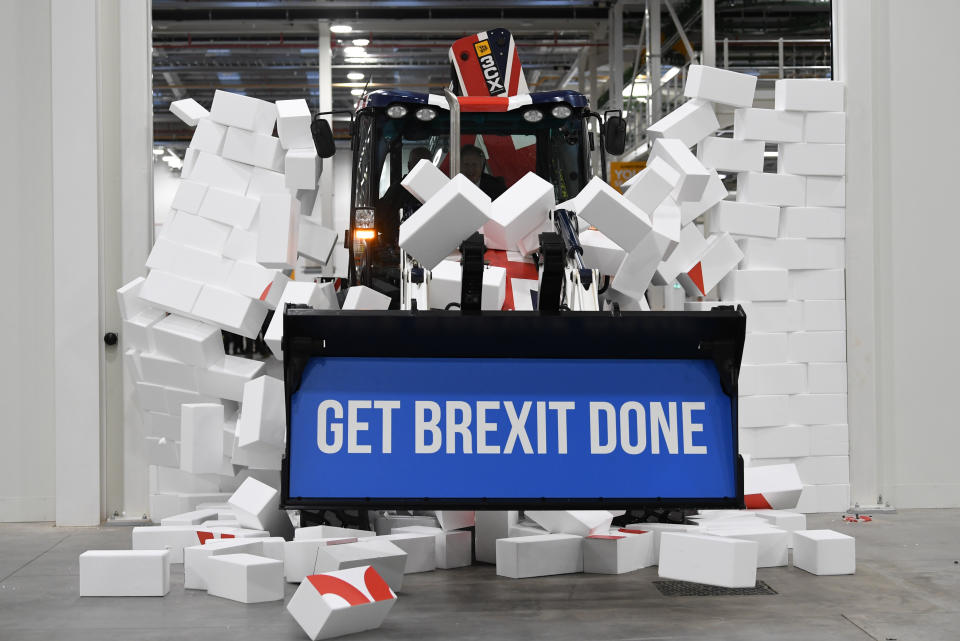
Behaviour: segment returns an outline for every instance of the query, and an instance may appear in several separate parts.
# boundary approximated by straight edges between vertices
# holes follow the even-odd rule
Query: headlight
[[[523,117],[527,122],[534,123],[541,121],[543,119],[544,115],[540,110],[536,109],[528,109],[523,113]]]
[[[387,115],[392,118],[401,118],[407,115],[408,110],[405,106],[398,104],[393,104],[388,107],[386,111]]]
[[[415,115],[418,120],[426,122],[431,121],[435,118],[437,114],[435,110],[428,108],[419,108],[415,113]]]
[[[553,107],[551,113],[555,118],[562,119],[568,118],[572,113],[572,111],[570,107],[564,104]]]

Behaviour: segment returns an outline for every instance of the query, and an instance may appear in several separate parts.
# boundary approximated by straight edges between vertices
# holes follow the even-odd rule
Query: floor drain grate
[[[652,582],[663,596],[739,596],[762,595],[774,595],[778,593],[763,581],[758,581],[754,587],[748,588],[728,588],[674,580]]]

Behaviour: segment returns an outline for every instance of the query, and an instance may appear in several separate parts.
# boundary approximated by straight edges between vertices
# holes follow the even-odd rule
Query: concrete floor
[[[656,567],[621,576],[576,575],[520,580],[498,578],[490,565],[406,576],[401,597],[381,629],[349,637],[356,640],[499,639],[602,640],[664,639],[889,640],[960,640],[960,510],[913,510],[876,518],[872,523],[846,524],[836,514],[809,517],[808,527],[837,529],[857,537],[858,568],[855,576],[817,577],[790,567],[759,570],[759,576],[780,594],[765,596],[711,597],[662,597],[655,587]],[[171,592],[164,598],[78,598],[78,554],[88,549],[129,548],[130,528],[55,528],[48,524],[0,524],[0,640],[141,641],[180,639],[245,641],[307,638],[279,602],[248,606],[183,588],[182,565],[173,566]],[[287,599],[297,586],[287,584]]]

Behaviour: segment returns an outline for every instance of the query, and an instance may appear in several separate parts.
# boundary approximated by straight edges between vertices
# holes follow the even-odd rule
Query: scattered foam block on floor
[[[730,138],[707,137],[698,144],[698,158],[706,167],[718,170],[736,172],[748,171],[759,172],[763,171],[764,151],[764,143],[760,141],[735,140]]]
[[[374,515],[374,529],[377,535],[383,535],[390,534],[394,528],[410,526],[439,527],[439,523],[435,516],[423,515],[390,514],[377,512]]]
[[[237,519],[244,527],[261,530],[267,530],[274,536],[291,537],[293,528],[289,518],[285,511],[279,509],[279,491],[254,478],[248,477],[230,497],[228,502],[235,510],[237,514]]]
[[[626,188],[624,196],[643,211],[649,214],[654,213],[672,191],[680,184],[681,178],[680,173],[662,159],[654,159],[644,169],[622,185]]]
[[[203,119],[209,116],[209,111],[202,106],[192,98],[186,98],[170,102],[169,110],[182,121],[189,126],[193,127],[197,126],[199,120]]]
[[[328,261],[338,238],[338,233],[324,226],[318,221],[308,216],[300,216],[299,221],[298,255],[323,263]]]
[[[161,521],[161,525],[200,525],[207,521],[218,519],[218,511],[213,509],[199,509],[193,511],[164,517]]]
[[[281,144],[285,149],[306,148],[313,148],[314,142],[310,128],[311,122],[311,114],[306,100],[302,99],[276,101],[277,118],[276,125],[277,131]]]
[[[197,474],[216,474],[221,470],[223,455],[223,436],[224,412],[222,404],[188,404],[181,407],[181,443],[180,466],[186,472]]]
[[[210,118],[216,122],[249,131],[267,135],[271,134],[277,119],[277,107],[272,103],[239,94],[216,90],[214,96],[210,112]]]
[[[548,511],[526,510],[525,514],[527,518],[531,519],[549,532],[554,533],[574,534],[582,537],[599,532],[609,530],[612,516],[608,510],[582,510]]]
[[[171,210],[182,211],[195,214],[198,213],[208,190],[208,186],[204,184],[184,179],[179,181],[177,191],[171,205]]]
[[[734,111],[734,139],[774,142],[799,142],[803,141],[804,114],[767,109],[741,108]]]
[[[658,563],[660,552],[661,535],[666,532],[688,532],[696,530],[696,526],[683,524],[667,523],[633,523],[619,529],[629,532],[634,532],[645,531],[653,534],[653,554],[654,564]]]
[[[688,533],[664,532],[661,537],[658,575],[662,578],[733,588],[755,587],[758,552],[758,542]]]
[[[208,539],[202,544],[184,547],[184,588],[207,590],[205,563],[213,555],[242,553],[255,554],[262,551],[262,545],[258,539]]]
[[[81,597],[92,596],[165,596],[170,590],[170,552],[166,550],[90,550],[79,555],[79,593]]]
[[[503,538],[507,538],[509,529],[513,525],[517,524],[519,517],[518,511],[484,511],[476,511],[475,540],[475,556],[478,561],[486,563],[496,563],[497,558],[496,547],[496,540]]]
[[[594,177],[571,202],[571,206],[578,215],[588,220],[611,240],[628,252],[638,245],[652,230],[652,222],[649,216],[599,177]]]
[[[598,230],[589,229],[580,233],[579,239],[583,252],[582,259],[585,266],[599,271],[601,275],[615,275],[627,254],[624,250]]]
[[[778,169],[781,173],[801,175],[834,176],[843,176],[845,172],[845,144],[799,143],[781,143],[779,147]]]
[[[583,572],[583,537],[570,534],[547,534],[543,535],[499,539],[496,543],[496,575],[511,578],[526,578]]]
[[[751,107],[753,103],[757,80],[757,76],[734,72],[710,66],[700,65],[689,65],[686,82],[684,88],[684,96],[694,99],[699,99],[735,107]]]
[[[289,194],[264,194],[260,203],[257,254],[257,262],[266,267],[278,269],[291,269],[295,267],[298,248],[299,221],[298,217],[299,209],[298,201]]]
[[[436,538],[432,533],[412,532],[394,532],[390,534],[364,539],[363,543],[377,543],[382,540],[389,541],[407,553],[407,560],[404,572],[408,574],[432,571],[437,568],[436,543]]]
[[[757,567],[761,568],[786,566],[788,562],[788,548],[790,540],[790,535],[787,531],[768,526],[741,526],[733,525],[729,527],[711,527],[707,523],[703,527],[705,533],[715,536],[731,538],[756,542],[758,546]]]
[[[712,172],[705,167],[690,151],[681,141],[674,139],[656,139],[650,151],[650,162],[660,157],[681,174],[682,179],[678,189],[678,200],[687,201],[697,201],[701,199]]]
[[[265,366],[264,362],[236,356],[227,355],[222,362],[202,369],[197,370],[197,388],[199,392],[213,397],[227,399],[240,402],[243,398],[243,388],[246,382],[261,374]]]
[[[202,322],[174,315],[170,315],[151,326],[156,352],[194,366],[206,366],[223,360],[224,354],[222,334],[219,328]]]
[[[725,233],[711,236],[708,240],[706,247],[696,263],[688,271],[678,274],[678,280],[690,296],[705,296],[729,273],[734,269],[744,256],[737,244],[729,234]]]
[[[647,128],[647,133],[651,138],[668,139],[674,139],[686,147],[691,147],[716,131],[720,126],[713,108],[709,102],[702,100],[694,99],[686,102]]]
[[[815,111],[838,112],[844,111],[844,83],[821,79],[776,79],[774,97],[776,110],[787,111]]]
[[[306,305],[315,309],[338,309],[339,305],[336,296],[336,292],[332,283],[317,284],[311,281],[292,281],[287,283],[278,302],[276,311],[264,335],[264,339],[274,356],[282,362],[283,356],[281,347],[283,334],[283,312],[285,305],[290,304]]]
[[[313,641],[341,636],[379,628],[397,600],[397,596],[372,565],[307,576],[285,607],[307,635]]]
[[[170,550],[170,563],[183,563],[183,551],[185,547],[202,543],[197,535],[197,526],[140,526],[132,528],[132,550]]]
[[[796,506],[803,488],[796,465],[788,463],[775,465],[759,466],[752,466],[744,468],[744,501],[747,509],[765,509],[788,510]]]
[[[800,530],[793,533],[794,548],[793,561],[794,566],[816,575],[833,575],[854,574],[856,565],[855,538],[830,530]]]
[[[405,527],[393,528],[393,534],[404,534],[408,533],[434,536],[435,568],[448,569],[470,566],[471,562],[471,545],[472,533],[464,530],[452,530],[446,531],[442,529],[422,526],[409,526]]]
[[[359,538],[364,538],[377,536],[377,532],[350,528],[346,528],[327,525],[320,525],[316,526],[302,527],[296,529],[294,536],[294,540],[304,540],[325,539],[346,538],[350,537]]]
[[[384,310],[389,309],[391,301],[390,297],[363,285],[354,285],[348,289],[342,308],[344,310]]]
[[[321,167],[319,158],[313,146],[309,148],[301,149],[289,149],[286,153],[284,162],[285,184],[288,189],[299,189],[312,190],[316,189]]]
[[[738,173],[736,201],[781,206],[803,206],[805,199],[805,177],[786,174],[781,174],[750,172]]]
[[[483,227],[484,236],[494,243],[506,249],[512,249],[526,236],[542,224],[546,219],[555,202],[553,185],[532,172],[528,172],[491,203],[490,219]]]
[[[236,553],[211,556],[204,562],[208,594],[244,603],[259,603],[284,599],[283,562],[245,553]]]
[[[399,246],[420,262],[423,267],[432,269],[488,220],[491,207],[490,198],[462,174],[458,174],[432,196],[409,218],[400,225]]]
[[[786,510],[753,510],[751,513],[769,522],[772,526],[789,532],[788,543],[788,547],[793,548],[793,532],[806,529],[806,515],[801,513],[793,512]]]
[[[428,159],[422,159],[415,166],[401,181],[401,185],[423,204],[431,198],[451,181],[446,175]]]
[[[587,573],[610,574],[621,574],[650,566],[654,535],[649,531],[642,534],[611,531],[606,534],[594,534],[583,538],[583,571]]]
[[[532,521],[528,520],[525,520],[512,525],[508,529],[508,536],[504,538],[513,538],[525,536],[531,536],[549,534],[549,532]]]
[[[285,541],[283,550],[284,572],[285,581],[291,583],[299,583],[308,575],[314,573],[316,564],[317,551],[321,546],[354,543],[359,540],[355,537],[333,538],[296,539],[292,541]]]
[[[205,118],[198,123],[190,142],[189,148],[199,152],[205,152],[218,155],[221,153],[226,133],[227,127]]]
[[[204,285],[191,312],[193,316],[227,330],[249,338],[255,338],[259,333],[268,311],[266,305],[262,302],[224,288]]]
[[[437,510],[434,513],[439,523],[439,527],[445,531],[456,530],[475,526],[475,511],[471,510]]]
[[[315,570],[316,574],[368,565],[374,567],[391,589],[399,592],[402,588],[407,560],[407,554],[392,542],[378,537],[372,537],[356,543],[320,546],[317,551]]]
[[[710,211],[707,218],[707,229],[711,234],[724,232],[737,235],[775,238],[779,235],[781,220],[781,212],[779,207],[752,203],[722,200],[715,205]]]

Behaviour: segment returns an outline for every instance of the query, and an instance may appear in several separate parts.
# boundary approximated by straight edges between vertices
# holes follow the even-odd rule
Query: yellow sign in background
[[[622,193],[621,185],[647,166],[645,161],[622,162],[614,161],[610,163],[609,182],[613,187]]]

